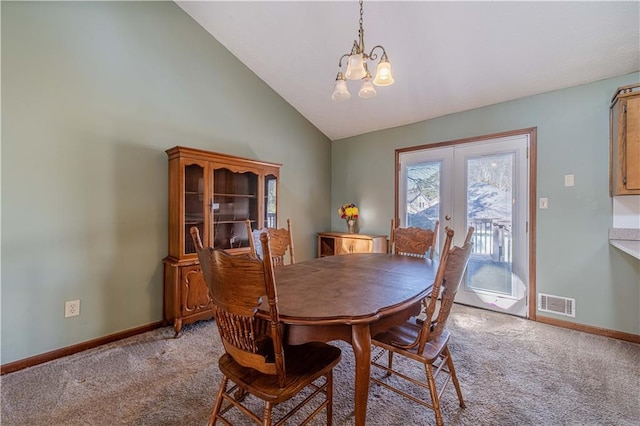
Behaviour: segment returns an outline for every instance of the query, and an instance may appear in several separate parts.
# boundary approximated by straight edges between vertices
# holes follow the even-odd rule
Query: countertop
[[[628,228],[609,228],[609,243],[613,246],[638,259],[640,259],[640,229]]]

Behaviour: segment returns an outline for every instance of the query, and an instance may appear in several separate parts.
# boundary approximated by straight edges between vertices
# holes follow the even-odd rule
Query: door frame
[[[488,140],[502,138],[511,136],[528,135],[529,139],[529,149],[527,155],[529,162],[529,209],[528,213],[529,221],[527,226],[529,245],[528,249],[529,253],[529,282],[527,298],[528,310],[528,319],[536,321],[536,242],[537,184],[537,127],[532,127],[467,138],[425,144],[403,148],[395,149],[394,198],[394,223],[399,224],[399,205],[400,175],[400,155],[407,152],[465,144],[471,144]]]

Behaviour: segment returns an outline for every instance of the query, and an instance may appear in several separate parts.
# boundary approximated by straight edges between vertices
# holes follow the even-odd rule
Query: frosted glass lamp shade
[[[384,58],[379,62],[377,67],[376,76],[372,84],[379,86],[384,86],[391,85],[394,81],[391,71],[391,66],[389,62]]]
[[[373,85],[371,75],[370,77],[370,73],[368,76],[362,79],[362,84],[360,90],[358,94],[361,98],[370,98],[376,95],[376,91]]]
[[[344,101],[350,99],[351,95],[348,90],[344,77],[338,79],[337,77],[334,90],[331,96],[332,100],[337,102]]]
[[[349,56],[347,70],[345,75],[347,80],[359,80],[366,76],[366,71],[362,54],[352,54]]]

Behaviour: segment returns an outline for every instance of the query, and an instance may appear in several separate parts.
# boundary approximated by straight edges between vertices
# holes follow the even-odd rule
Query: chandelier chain
[[[364,43],[364,39],[363,18],[363,0],[359,0],[360,9],[359,28],[359,48],[360,52],[364,55],[366,60],[366,55]]]

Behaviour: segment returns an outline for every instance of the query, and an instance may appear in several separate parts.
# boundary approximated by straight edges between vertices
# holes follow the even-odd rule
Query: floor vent
[[[575,317],[575,299],[544,294],[538,293],[538,311],[549,312],[572,317]]]

